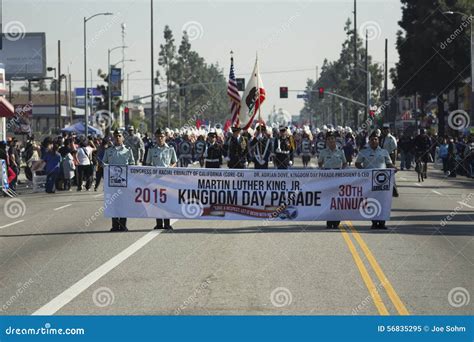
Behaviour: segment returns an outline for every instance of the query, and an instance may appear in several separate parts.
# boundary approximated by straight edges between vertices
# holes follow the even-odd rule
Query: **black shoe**
[[[153,229],[155,230],[162,229],[164,228],[161,226],[156,225]]]
[[[114,227],[109,230],[112,232],[116,232],[120,231],[120,228]]]
[[[127,227],[124,227],[118,230],[121,232],[125,232],[129,231]]]
[[[385,230],[388,229],[386,225],[380,225],[376,228],[379,229]]]
[[[170,225],[165,225],[164,228],[166,230],[173,230],[173,227]]]
[[[372,224],[371,229],[377,229],[380,227],[377,225]]]

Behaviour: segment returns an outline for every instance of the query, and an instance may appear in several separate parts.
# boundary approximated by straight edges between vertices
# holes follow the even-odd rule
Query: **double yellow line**
[[[390,315],[380,295],[378,288],[374,283],[367,269],[354,244],[348,233],[350,231],[363,252],[390,299],[400,315],[409,315],[408,311],[384,273],[367,245],[350,221],[345,221],[340,226],[343,237],[351,253],[366,286],[367,287],[376,307],[381,315]]]

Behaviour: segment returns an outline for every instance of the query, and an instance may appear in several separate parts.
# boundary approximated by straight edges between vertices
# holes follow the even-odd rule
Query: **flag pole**
[[[259,110],[258,117],[258,121],[261,122],[261,112],[260,95],[259,77],[259,72],[258,55],[258,51],[256,51],[256,53],[257,73],[256,78],[257,76],[257,93],[258,95],[256,101],[260,102],[259,103],[259,105],[258,112]]]

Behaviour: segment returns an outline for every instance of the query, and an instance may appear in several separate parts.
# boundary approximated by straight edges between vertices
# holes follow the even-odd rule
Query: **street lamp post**
[[[83,46],[84,54],[84,85],[85,97],[84,95],[85,101],[84,105],[85,125],[85,135],[87,138],[88,134],[88,117],[87,84],[87,35],[86,26],[87,22],[95,17],[103,15],[106,16],[113,15],[113,14],[109,12],[106,12],[102,13],[98,13],[93,15],[89,17],[84,17],[83,20],[83,28],[84,42]]]
[[[118,46],[111,49],[108,49],[108,82],[108,109],[109,115],[112,115],[112,102],[111,85],[111,81],[110,77],[111,73],[111,67],[110,56],[112,51],[122,48],[123,49],[128,48],[128,46]]]
[[[469,18],[470,24],[471,24],[470,29],[470,46],[471,68],[471,82],[470,111],[470,116],[473,123],[474,121],[474,65],[473,67],[474,59],[474,16],[470,15],[468,15],[462,12],[452,11],[447,11],[442,13],[445,14],[452,15],[457,14]]]
[[[130,75],[131,75],[135,73],[139,73],[142,71],[140,70],[135,70],[137,71],[133,71],[127,74],[127,101],[130,101],[129,85],[130,77],[129,79]]]

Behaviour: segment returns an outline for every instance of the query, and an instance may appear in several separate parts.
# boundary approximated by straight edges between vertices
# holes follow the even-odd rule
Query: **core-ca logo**
[[[390,189],[390,171],[386,170],[373,170],[372,173],[372,191],[389,191]]]

